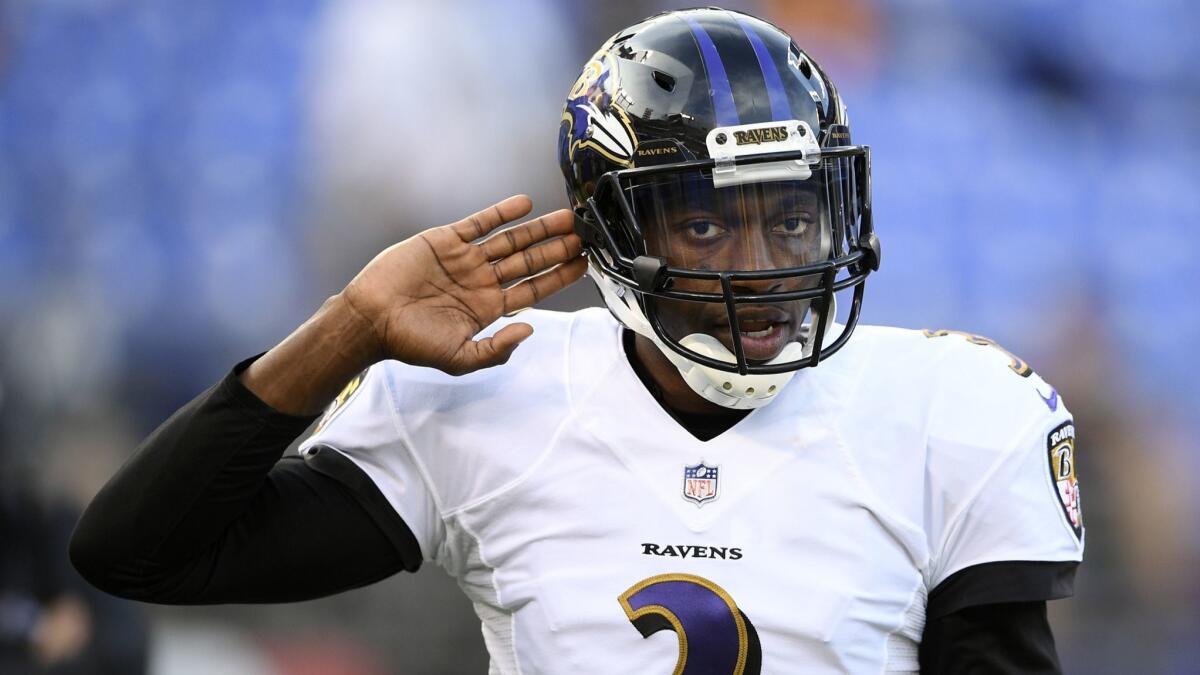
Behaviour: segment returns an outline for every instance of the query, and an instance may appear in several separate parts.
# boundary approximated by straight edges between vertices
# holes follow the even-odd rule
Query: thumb
[[[519,344],[531,336],[534,331],[532,325],[525,323],[513,323],[502,328],[490,337],[468,343],[463,347],[467,357],[466,372],[497,366],[507,362]]]

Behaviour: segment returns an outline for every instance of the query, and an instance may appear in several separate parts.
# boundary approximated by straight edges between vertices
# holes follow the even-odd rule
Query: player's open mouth
[[[752,309],[739,313],[740,342],[746,359],[751,362],[765,362],[777,357],[792,337],[792,322],[786,313],[774,310],[760,310]],[[729,327],[726,325],[720,327],[715,335],[729,350],[734,351]]]
[[[741,321],[741,344],[747,360],[754,362],[761,362],[768,361],[778,355],[784,347],[790,335],[790,326],[789,322]]]
[[[775,329],[778,324],[771,324],[764,327],[760,330],[753,330],[743,329],[742,334],[745,337],[758,338],[767,336]]]

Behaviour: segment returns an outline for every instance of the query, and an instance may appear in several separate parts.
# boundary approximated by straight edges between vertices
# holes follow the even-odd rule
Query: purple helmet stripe
[[[762,39],[750,24],[741,15],[733,14],[752,45],[765,81],[773,120],[778,121],[787,120],[793,117],[789,106],[781,77]]]
[[[696,20],[685,14],[682,18],[688,23],[700,49],[709,80],[716,121],[721,127],[741,124],[730,84],[721,59],[716,47],[708,33]]]

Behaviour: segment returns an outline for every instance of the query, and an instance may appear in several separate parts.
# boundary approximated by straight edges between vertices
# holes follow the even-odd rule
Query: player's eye
[[[790,215],[784,218],[771,229],[773,233],[791,237],[796,237],[804,235],[808,228],[813,224],[815,220],[812,214],[804,212]]]
[[[689,238],[700,241],[710,241],[719,237],[725,233],[726,229],[711,220],[697,219],[684,223],[684,231]]]

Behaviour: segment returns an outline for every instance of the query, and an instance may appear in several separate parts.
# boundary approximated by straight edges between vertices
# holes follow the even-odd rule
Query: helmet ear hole
[[[676,83],[675,78],[662,71],[656,70],[651,74],[654,81],[660,88],[669,93],[674,91]]]
[[[801,59],[800,64],[800,70],[803,75],[808,79],[812,79],[812,70],[810,65],[807,59]]]

